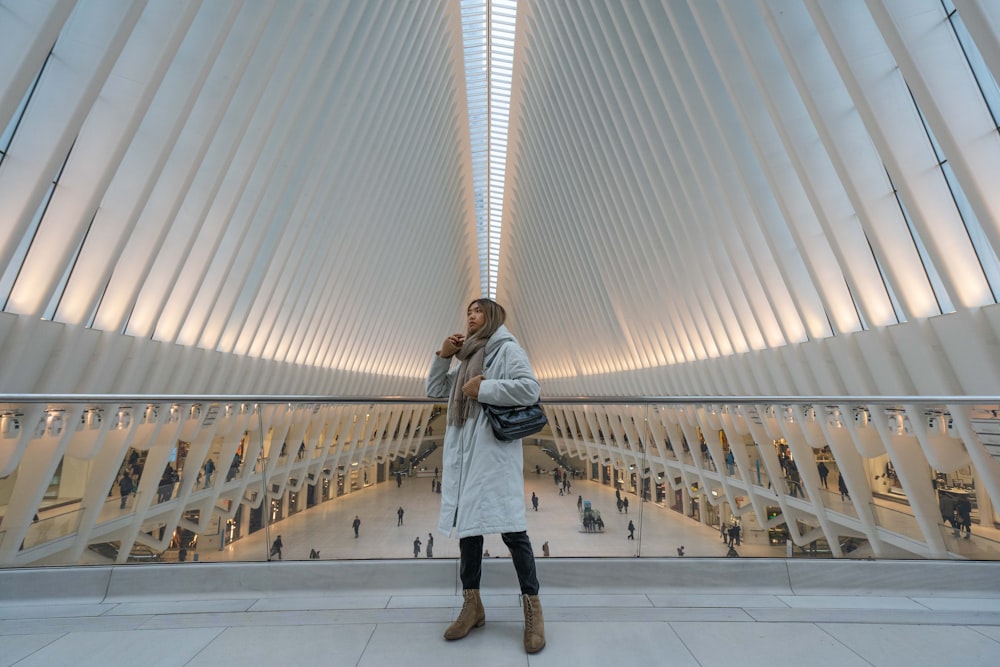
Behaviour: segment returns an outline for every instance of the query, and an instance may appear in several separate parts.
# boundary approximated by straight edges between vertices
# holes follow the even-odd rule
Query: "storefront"
[[[894,467],[886,454],[865,460],[864,463],[868,477],[872,484],[872,491],[876,496],[909,505],[907,496],[897,476]]]
[[[251,508],[249,513],[248,534],[252,534],[257,531],[263,528],[263,511],[266,503],[261,503],[261,505]]]
[[[684,501],[684,492],[683,487],[679,486],[681,482],[681,478],[679,477],[675,479],[675,483],[679,487],[673,491],[673,501],[671,505],[671,509],[678,512],[683,513]]]
[[[244,507],[241,503],[232,518],[226,521],[223,531],[223,547],[242,537],[242,528]]]
[[[279,498],[270,499],[269,523],[274,523],[284,519],[284,506],[283,499]]]
[[[781,524],[768,529],[768,543],[773,546],[784,545],[789,540],[790,534],[785,524]],[[767,507],[768,525],[770,525],[771,521],[780,515],[781,511],[779,507]]]

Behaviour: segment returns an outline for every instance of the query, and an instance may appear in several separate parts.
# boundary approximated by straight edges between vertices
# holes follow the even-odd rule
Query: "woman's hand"
[[[478,375],[466,382],[462,387],[462,391],[465,396],[478,400],[480,386],[485,377],[482,375]]]
[[[465,340],[465,336],[459,332],[446,338],[442,345],[441,350],[438,352],[438,356],[445,358],[450,358],[456,354],[461,348]]]

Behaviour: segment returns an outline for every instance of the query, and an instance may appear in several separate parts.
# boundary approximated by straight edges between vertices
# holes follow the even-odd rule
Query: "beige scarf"
[[[485,347],[489,339],[476,336],[470,336],[465,342],[462,347],[456,354],[461,362],[452,389],[448,407],[448,424],[461,427],[469,417],[478,416],[479,402],[465,395],[462,391],[462,387],[472,378],[482,374],[484,361]]]

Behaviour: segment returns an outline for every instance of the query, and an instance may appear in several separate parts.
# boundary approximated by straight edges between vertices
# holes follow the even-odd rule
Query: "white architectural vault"
[[[640,430],[651,447],[706,442],[714,465],[739,443],[752,452],[734,463],[744,485],[756,460],[767,468],[782,445],[799,462],[828,454],[855,490],[880,491],[870,467],[889,465],[906,508],[921,524],[913,552],[939,556],[949,551],[933,538],[937,472],[974,487],[978,524],[993,529],[1000,477],[990,438],[1000,393],[1000,88],[1000,3],[980,0],[520,0],[517,4],[497,295],[534,364],[557,425],[632,416],[619,404],[555,406],[559,397],[715,397],[679,407]],[[483,290],[460,0],[0,0],[0,391],[9,398],[0,411],[0,495],[7,562],[13,562],[60,461],[106,494],[125,453],[101,440],[79,444],[74,427],[101,413],[97,433],[130,432],[115,415],[162,426],[170,410],[244,405],[219,396],[421,396],[430,355],[445,335],[461,329],[465,304]],[[557,449],[581,460],[626,458],[625,441],[593,427],[551,434]],[[702,463],[675,461],[663,449],[662,475],[691,497],[728,488],[729,480],[687,479]],[[21,402],[26,395],[214,395],[212,400]],[[845,533],[830,526],[814,497],[791,502],[829,540]],[[734,397],[816,397],[809,403],[762,401],[751,416]],[[130,448],[177,447],[178,434],[151,440],[133,435]],[[878,441],[826,427],[838,421],[877,429]],[[927,397],[929,404],[871,401],[892,396]],[[983,396],[978,408],[934,398]],[[322,468],[349,440],[330,440]],[[386,456],[412,448],[401,442],[387,445]],[[56,415],[73,428],[53,430]],[[869,535],[861,515],[854,533]],[[367,402],[350,415],[372,414]],[[141,421],[151,403],[157,419]]]

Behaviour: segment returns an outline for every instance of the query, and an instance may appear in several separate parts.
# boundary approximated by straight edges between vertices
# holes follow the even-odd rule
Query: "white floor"
[[[800,572],[797,564],[774,559],[549,559],[539,563],[548,645],[541,653],[529,657],[523,652],[521,614],[508,559],[490,560],[485,568],[483,593],[488,623],[463,640],[449,643],[440,636],[460,606],[455,560],[346,561],[132,566],[0,572],[0,666],[197,665],[575,665],[643,664],[654,665],[874,665],[920,667],[1000,665],[1000,594],[973,589],[996,578],[991,568],[968,573],[963,563],[947,563],[944,570],[920,572],[921,563],[845,563],[847,570],[812,561]],[[949,592],[942,584],[950,571],[974,590]],[[928,588],[893,591],[893,586],[915,581]],[[30,578],[47,577],[51,586],[28,585]]]
[[[266,541],[281,535],[284,559],[307,559],[311,549],[319,551],[322,559],[403,558],[412,555],[414,538],[421,538],[421,558],[425,558],[428,533],[434,533],[434,557],[458,558],[458,542],[436,532],[441,496],[431,491],[432,477],[405,478],[399,488],[394,481],[375,485],[318,505],[271,525],[269,535],[260,530],[231,544],[221,551],[200,549],[200,561],[258,561],[267,559]],[[701,524],[670,509],[654,503],[639,503],[636,494],[626,494],[630,503],[627,514],[617,512],[614,488],[584,480],[572,481],[569,494],[561,495],[551,476],[525,474],[525,498],[528,529],[536,555],[542,556],[542,543],[549,542],[551,557],[632,557],[676,557],[678,547],[683,546],[688,557],[723,557],[728,552],[717,529]],[[603,533],[584,533],[576,504],[581,496],[600,512],[606,526]],[[785,548],[766,545],[766,535],[760,533],[738,547],[741,556],[784,557]],[[486,537],[485,547],[493,556],[507,553],[498,535]],[[354,538],[351,523],[356,515],[362,522],[358,539]],[[627,525],[631,519],[637,527],[634,540],[627,540]],[[533,491],[539,498],[539,511],[531,510],[530,498]],[[398,508],[404,508],[403,526],[398,526]]]

